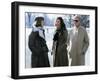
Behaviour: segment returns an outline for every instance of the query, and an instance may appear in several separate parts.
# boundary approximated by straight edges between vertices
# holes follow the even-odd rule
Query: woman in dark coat
[[[67,48],[67,41],[68,33],[63,20],[62,17],[58,17],[56,20],[55,25],[57,27],[56,32],[53,39],[53,46],[52,50],[54,50],[52,52],[54,60],[53,58],[53,60],[55,68],[57,66],[68,66],[68,61]]]
[[[48,50],[45,39],[44,31],[43,27],[44,19],[43,17],[38,17],[34,20],[36,21],[36,25],[34,26],[32,31],[29,37],[29,43],[28,44],[30,49],[32,53],[31,58],[31,65],[32,69],[34,67],[50,67],[48,56]]]

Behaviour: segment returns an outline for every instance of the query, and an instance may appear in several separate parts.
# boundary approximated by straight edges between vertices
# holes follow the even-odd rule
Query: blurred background
[[[55,22],[55,20],[57,17],[59,17],[59,16],[62,17],[65,23],[67,28],[71,28],[73,26],[72,17],[77,14],[47,14],[47,13],[33,13],[33,12],[27,12],[25,13],[25,27],[30,28],[32,27],[32,24],[33,24],[34,20],[36,17],[41,16],[45,18],[44,22],[45,24],[43,25],[51,27],[54,26],[54,22]],[[81,25],[84,26],[85,28],[89,28],[89,15],[80,15],[80,14],[79,15],[80,15],[80,21],[81,21]],[[78,14],[77,15],[78,15]]]
[[[53,39],[54,31],[55,33],[56,27],[54,25],[55,21],[57,17],[62,17],[66,25],[66,29],[68,30],[68,33],[73,26],[73,21],[72,19],[74,15],[80,15],[80,17],[81,25],[86,28],[86,29],[88,33],[89,36],[89,32],[90,22],[89,15],[72,14],[58,14],[40,13],[29,12],[25,12],[25,31],[26,29],[25,33],[26,31],[25,36],[26,36],[25,39],[26,46],[25,47],[26,51],[25,49],[25,66],[26,68],[30,68],[31,66],[31,52],[28,46],[28,38],[31,32],[34,25],[35,18],[39,16],[44,17],[44,26],[46,38],[46,42],[49,49],[48,55],[49,59],[49,61],[52,68],[53,66],[53,56],[51,55]],[[88,50],[85,57],[85,65],[89,65],[90,60],[88,59],[90,59],[89,56],[90,56],[89,49]]]

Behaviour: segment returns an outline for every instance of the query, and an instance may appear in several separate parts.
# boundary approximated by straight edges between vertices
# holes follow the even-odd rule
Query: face
[[[75,17],[73,21],[75,26],[78,27],[80,26],[80,21],[78,17],[76,17],[76,19]]]
[[[44,20],[42,20],[41,22],[42,28],[44,25]]]
[[[59,19],[57,19],[55,23],[55,27],[56,25],[57,29],[60,29],[61,26],[60,25],[61,23]]]

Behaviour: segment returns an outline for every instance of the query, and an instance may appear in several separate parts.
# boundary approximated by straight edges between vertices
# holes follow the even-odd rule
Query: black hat
[[[42,17],[37,17],[36,16],[35,21],[44,20],[44,18]]]

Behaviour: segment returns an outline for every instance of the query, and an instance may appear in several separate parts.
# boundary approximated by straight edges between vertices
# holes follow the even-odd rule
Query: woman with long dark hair
[[[54,67],[59,66],[68,66],[68,61],[67,48],[67,41],[68,33],[63,20],[62,17],[58,17],[56,20],[55,24],[56,28],[56,32],[53,39],[53,46],[52,50],[54,51],[52,51],[53,57]]]

